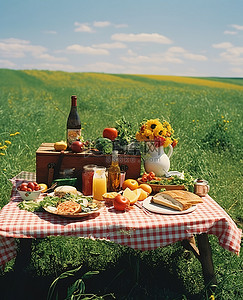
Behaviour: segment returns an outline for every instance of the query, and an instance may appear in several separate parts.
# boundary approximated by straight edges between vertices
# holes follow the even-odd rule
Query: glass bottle
[[[106,193],[107,191],[107,184],[106,173],[105,175],[106,168],[104,167],[96,167],[94,168],[93,185],[93,198],[96,200],[103,200],[102,195]]]
[[[108,181],[107,186],[108,192],[115,192],[119,191],[120,187],[120,179],[121,171],[119,166],[118,157],[118,151],[114,150],[112,152],[112,162],[109,168],[108,169]]]
[[[73,141],[80,140],[81,136],[81,123],[79,115],[77,109],[77,96],[73,95],[72,97],[71,95],[71,107],[69,115],[67,121],[67,146],[69,150]]]

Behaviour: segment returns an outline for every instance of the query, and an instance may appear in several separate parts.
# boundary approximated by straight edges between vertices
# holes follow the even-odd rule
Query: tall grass
[[[1,151],[0,162],[0,207],[8,202],[11,189],[9,179],[21,171],[35,171],[35,152],[42,142],[54,142],[65,138],[65,130],[67,117],[70,109],[70,96],[75,93],[78,97],[78,108],[82,122],[84,138],[91,139],[101,136],[104,127],[115,126],[115,121],[123,116],[131,123],[135,134],[140,122],[145,118],[164,118],[171,122],[179,141],[171,159],[171,169],[190,172],[194,177],[202,177],[208,180],[211,187],[210,194],[242,228],[242,119],[243,79],[198,78],[193,78],[166,76],[151,76],[121,75],[86,73],[73,73],[42,71],[16,71],[0,69],[0,146],[7,146]],[[233,297],[234,292],[238,295],[238,289],[235,283],[239,278],[234,277],[237,271],[242,278],[242,258],[236,258],[218,246],[216,239],[212,238],[214,258],[218,279],[221,284],[219,294]],[[176,264],[183,277],[185,291],[192,295],[193,285],[187,280],[183,270],[190,268],[192,273],[199,268],[194,260],[190,262],[184,260],[182,254]],[[158,250],[149,254],[144,253],[143,258],[152,258],[151,264],[158,263],[157,259],[161,260],[162,252]],[[195,282],[198,293],[202,287],[202,278]],[[46,260],[44,258],[42,269],[47,271]],[[226,276],[221,270],[229,265]],[[67,252],[74,246],[69,244]],[[176,245],[171,252],[178,251]],[[96,248],[100,242],[95,242]],[[64,260],[64,256],[59,259]]]

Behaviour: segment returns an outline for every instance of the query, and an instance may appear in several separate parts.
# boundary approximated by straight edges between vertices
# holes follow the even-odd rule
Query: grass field
[[[124,116],[132,125],[135,134],[141,121],[145,118],[166,118],[172,125],[179,142],[171,159],[171,170],[185,171],[196,177],[202,177],[209,181],[211,187],[210,194],[226,211],[242,229],[243,225],[242,186],[242,139],[243,79],[225,78],[198,78],[167,76],[121,75],[86,73],[73,73],[42,71],[17,71],[0,69],[0,190],[0,208],[8,202],[11,189],[10,179],[21,171],[35,171],[35,153],[41,142],[54,142],[65,138],[66,121],[70,108],[70,96],[75,93],[78,97],[78,108],[82,122],[84,139],[93,139],[102,135],[103,128],[115,126],[115,121]],[[100,270],[101,274],[94,278],[92,288],[86,287],[93,293],[102,294],[114,292],[118,299],[203,299],[207,299],[203,284],[202,277],[194,274],[200,273],[200,267],[195,259],[185,257],[185,253],[179,244],[149,252],[142,253],[117,245],[100,241],[84,241],[80,239],[49,238],[43,241],[35,241],[32,253],[32,261],[27,271],[34,288],[41,281],[46,282],[42,292],[46,292],[53,278],[67,269],[74,268],[82,263],[87,270]],[[221,248],[214,237],[209,237],[213,250],[213,256],[218,283],[215,294],[217,299],[243,299],[242,283],[243,279],[242,268],[243,264],[242,253],[239,258]],[[134,261],[140,263],[140,281],[128,298],[133,278]],[[11,261],[0,278],[7,286],[13,271]],[[122,269],[120,276],[109,285],[110,281]],[[51,262],[48,255],[54,251],[55,255]],[[156,278],[162,278],[163,284]]]

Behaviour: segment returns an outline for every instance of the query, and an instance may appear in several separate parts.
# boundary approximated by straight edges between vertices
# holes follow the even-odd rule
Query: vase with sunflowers
[[[149,173],[150,172],[154,172],[156,177],[160,177],[165,175],[168,173],[170,166],[170,158],[173,152],[173,148],[177,145],[178,141],[174,137],[174,131],[171,126],[169,122],[165,121],[166,120],[161,121],[158,119],[149,119],[141,124],[140,130],[136,134],[136,139],[141,142],[145,142],[147,154],[145,156],[144,163],[145,171]],[[167,155],[163,149],[169,147]]]

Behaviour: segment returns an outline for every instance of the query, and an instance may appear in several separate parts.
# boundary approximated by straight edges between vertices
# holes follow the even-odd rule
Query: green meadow
[[[17,71],[0,68],[0,208],[8,203],[11,190],[10,179],[22,171],[35,172],[36,151],[42,142],[53,142],[65,139],[66,131],[66,122],[70,108],[70,96],[76,94],[78,98],[78,109],[81,119],[84,139],[93,139],[102,136],[103,128],[116,126],[115,121],[124,117],[130,123],[135,134],[144,119],[161,118],[170,122],[179,141],[171,158],[171,170],[189,172],[194,178],[201,177],[209,181],[210,187],[210,196],[215,199],[242,229],[243,226],[242,183],[242,157],[243,79],[237,78],[202,78],[167,76],[126,75],[91,73],[72,73],[45,71]],[[86,290],[89,294],[102,295],[113,293],[116,299],[210,299],[204,286],[199,262],[182,249],[180,243],[151,251],[141,252],[108,242],[68,238],[49,238],[43,240],[36,240],[33,244],[31,264],[24,271],[29,280],[28,284],[23,283],[23,290],[26,294],[26,299],[30,299],[34,289],[39,290],[40,299],[44,299],[51,282],[64,271],[73,269],[83,265],[84,270],[100,271],[86,282]],[[219,246],[217,238],[210,236],[216,275],[218,283],[215,293],[215,299],[242,299],[243,265],[242,253],[238,257]],[[5,285],[4,296],[11,287],[11,277],[14,271],[14,260],[1,272],[0,281]],[[62,293],[67,290],[71,281],[69,277],[62,285]],[[111,299],[110,295],[103,299]]]

